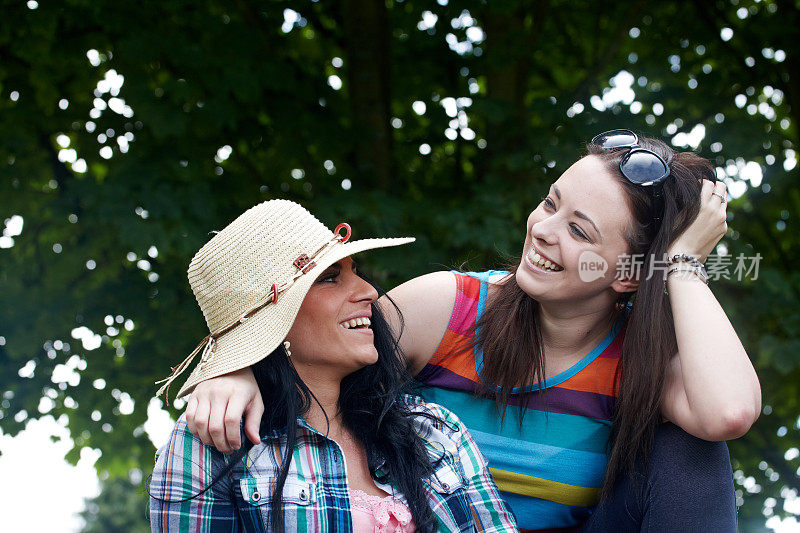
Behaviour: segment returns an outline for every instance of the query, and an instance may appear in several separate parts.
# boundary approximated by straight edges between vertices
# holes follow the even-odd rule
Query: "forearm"
[[[680,369],[677,375],[682,387],[690,416],[694,425],[703,429],[708,434],[699,436],[713,440],[721,440],[738,437],[746,431],[758,416],[761,406],[761,396],[758,378],[747,354],[725,313],[709,288],[697,278],[683,278],[673,275],[668,278],[667,286],[674,319]]]

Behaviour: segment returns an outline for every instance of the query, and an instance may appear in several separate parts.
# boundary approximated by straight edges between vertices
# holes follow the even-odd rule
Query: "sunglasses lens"
[[[615,130],[603,133],[595,137],[592,141],[592,143],[606,149],[611,149],[631,146],[636,144],[638,140],[636,136],[633,132],[626,130]]]
[[[632,151],[622,163],[620,169],[627,179],[634,183],[642,185],[647,185],[662,179],[669,174],[667,165],[661,159],[651,152],[641,151]]]

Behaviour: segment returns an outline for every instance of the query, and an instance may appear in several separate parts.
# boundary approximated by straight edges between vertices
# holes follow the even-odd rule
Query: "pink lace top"
[[[350,490],[351,509],[353,528],[354,532],[385,533],[413,533],[415,529],[410,510],[398,499],[390,495],[383,497],[370,495],[358,490]]]

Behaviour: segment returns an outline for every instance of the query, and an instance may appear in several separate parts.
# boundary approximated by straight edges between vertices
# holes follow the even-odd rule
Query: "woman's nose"
[[[555,244],[557,240],[553,217],[549,217],[532,224],[530,234],[534,241],[542,241],[551,244]]]
[[[368,282],[356,274],[353,274],[354,278],[354,286],[353,291],[351,294],[351,299],[357,302],[366,301],[371,303],[377,300],[378,296],[377,290]]]

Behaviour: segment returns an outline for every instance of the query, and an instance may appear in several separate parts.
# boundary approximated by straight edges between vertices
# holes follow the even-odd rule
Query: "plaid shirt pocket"
[[[275,477],[258,476],[260,477],[248,477],[240,479],[240,487],[243,500],[251,506],[261,506],[270,504],[275,484]],[[284,505],[294,505],[307,506],[317,501],[317,492],[314,484],[300,480],[292,476],[288,476],[282,490],[282,500]]]

